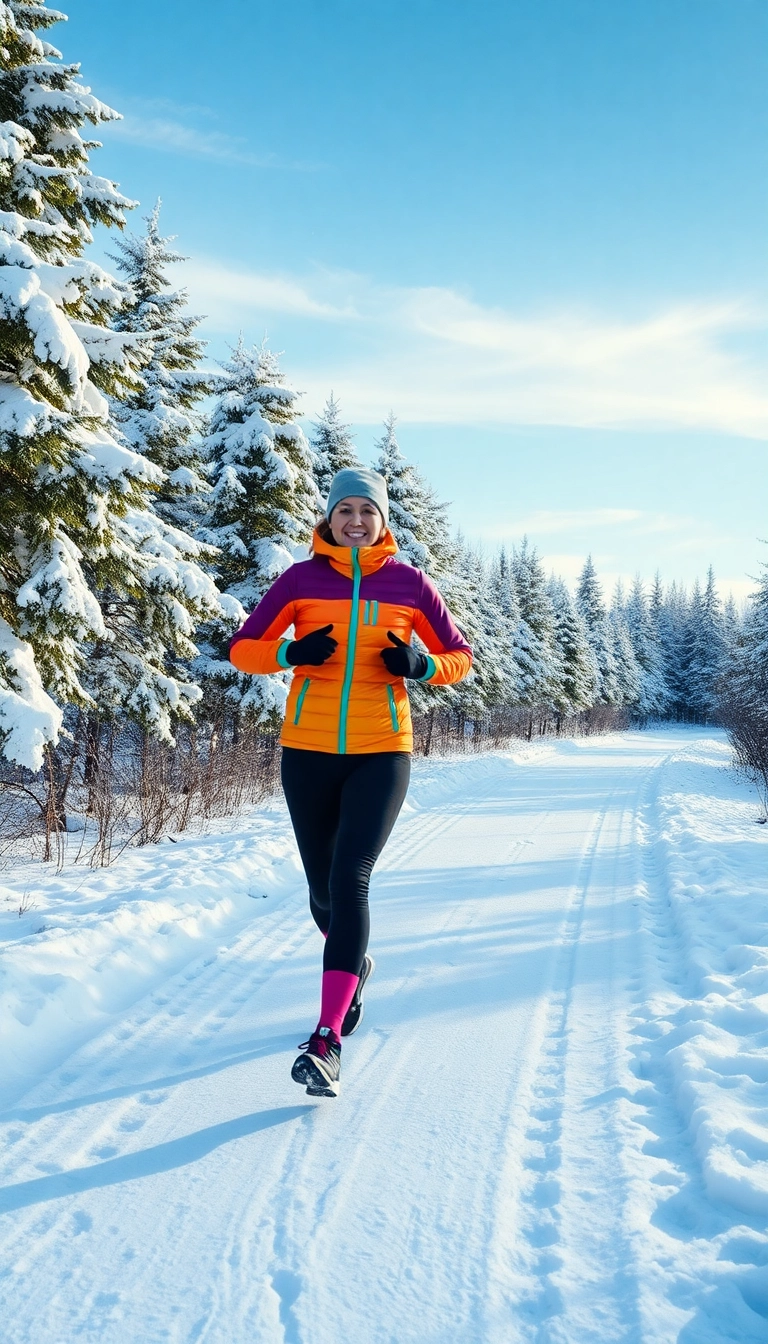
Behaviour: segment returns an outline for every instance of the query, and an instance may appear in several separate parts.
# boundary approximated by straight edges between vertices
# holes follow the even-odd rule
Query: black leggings
[[[390,834],[404,801],[410,777],[410,753],[398,752],[342,755],[283,747],[281,771],[282,783],[309,888],[311,913],[320,931],[327,935],[322,969],[360,974],[369,936],[368,888],[373,867]]]

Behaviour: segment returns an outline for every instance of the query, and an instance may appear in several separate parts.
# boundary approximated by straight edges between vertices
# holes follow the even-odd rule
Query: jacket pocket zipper
[[[387,689],[388,700],[393,732],[397,733],[399,730],[399,722],[393,687],[388,684]]]
[[[298,725],[304,702],[311,680],[308,676],[304,680],[297,697],[294,718],[294,726]]]

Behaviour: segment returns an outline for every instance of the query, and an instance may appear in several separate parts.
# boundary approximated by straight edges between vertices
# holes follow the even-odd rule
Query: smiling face
[[[384,530],[383,518],[376,506],[366,497],[350,496],[340,501],[333,509],[329,523],[334,541],[340,546],[355,548],[375,545]]]

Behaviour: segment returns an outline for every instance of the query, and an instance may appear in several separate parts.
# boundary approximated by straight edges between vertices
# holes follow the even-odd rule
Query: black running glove
[[[331,657],[337,647],[337,641],[331,637],[329,633],[333,627],[332,623],[313,631],[298,640],[292,641],[285,650],[285,658],[288,663],[295,666],[301,665],[320,666]]]
[[[395,647],[381,649],[381,656],[389,673],[394,676],[398,676],[410,679],[419,679],[425,675],[429,666],[427,656],[405,643],[389,630],[386,635]]]

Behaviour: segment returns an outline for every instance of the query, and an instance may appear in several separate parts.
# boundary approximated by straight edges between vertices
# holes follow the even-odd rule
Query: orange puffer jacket
[[[420,570],[395,560],[396,544],[388,529],[377,546],[347,549],[327,543],[315,532],[312,559],[294,564],[278,578],[232,640],[229,658],[241,672],[265,674],[290,668],[284,655],[290,640],[284,633],[293,624],[296,639],[330,623],[339,646],[323,666],[294,668],[281,740],[286,746],[338,754],[412,750],[412,731],[409,702],[403,679],[390,675],[380,655],[390,630],[407,643],[414,630],[429,651],[427,674],[421,680],[437,685],[459,682],[471,669],[472,651],[458,630],[434,585]]]

